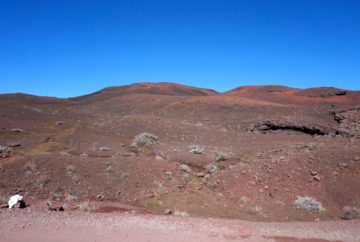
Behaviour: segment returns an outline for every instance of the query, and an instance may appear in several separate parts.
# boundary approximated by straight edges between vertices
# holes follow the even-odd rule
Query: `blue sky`
[[[14,0],[0,2],[0,93],[21,92],[42,95],[64,97],[75,96],[92,92],[108,86],[121,85],[144,81],[161,82],[167,81],[224,91],[243,85],[275,84],[296,87],[332,86],[355,90],[360,90],[360,1],[340,0],[145,0],[76,0],[34,0],[22,1]]]

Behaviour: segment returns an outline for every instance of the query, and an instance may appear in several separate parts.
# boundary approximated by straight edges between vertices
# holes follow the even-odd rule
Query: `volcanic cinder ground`
[[[0,209],[1,224],[0,233],[10,242],[13,229],[6,230],[5,219],[11,220],[12,227],[19,227],[15,234],[27,236],[34,235],[36,230],[41,228],[41,221],[33,222],[34,232],[28,231],[29,225],[21,231],[21,223],[27,224],[39,217],[50,224],[57,219],[90,226],[93,220],[105,227],[109,217],[130,235],[127,240],[143,241],[141,233],[149,228],[140,226],[138,235],[135,227],[121,227],[127,221],[142,223],[161,220],[171,228],[178,226],[179,230],[194,230],[194,237],[188,234],[183,238],[207,241],[236,240],[261,241],[360,241],[360,233],[352,228],[359,227],[358,220],[339,221],[345,219],[360,217],[360,92],[328,88],[297,89],[280,86],[245,86],[223,93],[171,83],[142,83],[126,86],[110,87],[88,95],[66,99],[33,96],[25,94],[0,94],[0,201],[6,203],[10,195],[20,194],[25,197],[28,207],[22,210]],[[323,206],[321,211],[302,209],[293,204],[298,197],[311,197]],[[134,137],[145,132],[156,136],[156,143],[141,146],[134,145]],[[170,238],[158,236],[165,225],[146,237],[151,241],[165,241]],[[211,233],[212,226],[224,228],[219,225],[226,226],[229,231]],[[199,223],[206,223],[205,235],[200,233]],[[244,225],[245,232],[239,233],[236,223]],[[59,209],[64,208],[64,212],[53,212],[49,215],[46,211]],[[275,229],[284,226],[289,229],[282,233]],[[300,227],[305,228],[302,234],[294,228]],[[314,231],[312,235],[306,234],[309,230]],[[97,241],[107,240],[101,237]]]

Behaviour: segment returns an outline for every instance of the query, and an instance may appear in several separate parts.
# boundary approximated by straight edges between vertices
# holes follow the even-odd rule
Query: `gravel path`
[[[107,241],[182,241],[252,241],[256,242],[267,241],[321,242],[328,241],[360,241],[360,221],[312,222],[280,223],[263,223],[233,220],[210,219],[186,217],[164,216],[124,213],[105,213],[57,212],[50,213],[38,211],[24,210],[17,210],[9,211],[4,209],[0,211],[0,242],[25,241],[32,242],[49,241],[53,242],[64,241],[92,242]]]

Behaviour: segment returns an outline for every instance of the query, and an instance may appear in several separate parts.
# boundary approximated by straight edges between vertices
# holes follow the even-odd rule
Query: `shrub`
[[[306,145],[308,149],[309,148],[311,150],[315,150],[318,146],[319,144],[315,142],[311,142]]]
[[[90,212],[92,209],[89,203],[90,202],[82,202],[84,203],[80,203],[78,206],[80,210],[80,211],[85,212]]]
[[[7,147],[3,146],[0,145],[0,153],[2,153],[6,151],[7,151]]]
[[[24,174],[26,177],[30,177],[35,171],[36,169],[36,165],[32,163],[29,164],[28,163],[24,169]]]
[[[193,145],[189,147],[190,149],[190,151],[188,152],[195,154],[203,154],[204,150],[204,148],[200,146],[196,145]]]
[[[239,201],[242,203],[247,203],[251,200],[246,196],[241,196],[243,197],[240,197]]]
[[[343,209],[343,213],[341,217],[343,219],[355,219],[360,218],[360,208],[355,207],[345,206]]]
[[[187,165],[185,164],[181,164],[179,167],[181,171],[185,172],[186,173],[187,173],[191,172],[191,168]]]
[[[228,159],[228,157],[227,153],[219,151],[215,151],[213,157],[214,160],[217,161],[224,161]]]
[[[170,180],[172,179],[172,172],[170,171],[165,171],[164,174],[165,177]]]
[[[65,202],[72,202],[77,200],[77,197],[73,195],[69,194],[67,194],[65,198]]]
[[[0,205],[5,204],[8,202],[8,198],[4,196],[0,195]]]
[[[156,188],[156,192],[160,195],[164,194],[168,192],[167,188],[160,182],[158,181],[154,181],[155,186]]]
[[[43,189],[51,180],[49,176],[47,175],[43,175],[38,179],[37,184],[40,189]]]
[[[211,174],[217,172],[219,170],[217,165],[212,163],[211,163],[206,166],[207,172]]]
[[[109,160],[106,164],[106,168],[105,171],[108,175],[113,172],[112,162],[110,161]]]
[[[158,137],[152,134],[144,132],[145,133],[138,134],[140,135],[135,136],[133,142],[131,146],[134,147],[138,147],[149,146],[158,143]]]
[[[320,202],[318,202],[315,198],[306,196],[307,197],[297,197],[297,198],[294,202],[294,207],[297,207],[295,208],[300,209],[308,211],[322,212],[326,210],[325,209]]]
[[[182,211],[175,209],[174,214],[176,216],[180,216],[184,217],[189,216],[189,213],[186,211]]]
[[[69,176],[72,177],[76,172],[76,167],[72,164],[70,165],[69,165],[66,167],[66,171]]]

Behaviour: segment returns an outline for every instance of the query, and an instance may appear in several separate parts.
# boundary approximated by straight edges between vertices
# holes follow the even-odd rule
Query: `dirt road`
[[[318,242],[329,241],[360,241],[360,221],[312,222],[278,223],[262,223],[237,220],[230,220],[195,218],[189,217],[143,215],[127,213],[95,213],[73,212],[46,212],[26,210],[16,210],[10,211],[3,209],[0,213],[0,242],[25,241],[31,242],[48,241],[54,242],[63,241],[91,241],[95,242],[104,241],[261,241],[286,241],[307,242],[314,241]]]

